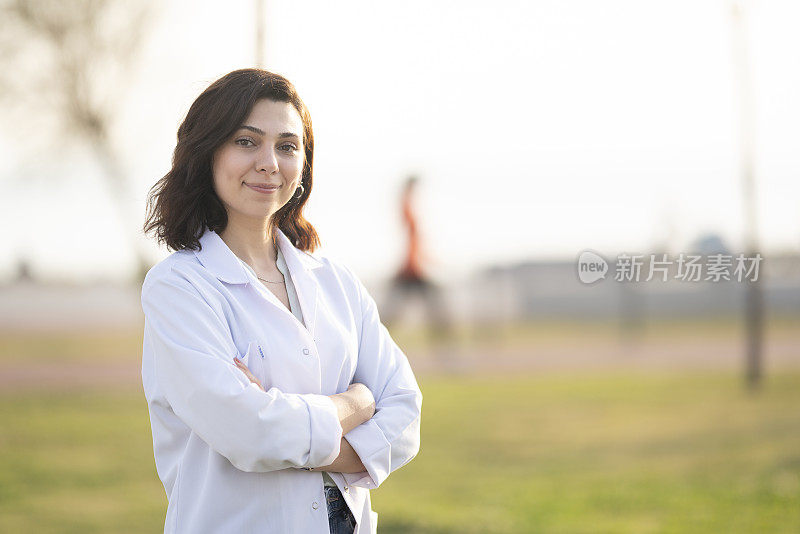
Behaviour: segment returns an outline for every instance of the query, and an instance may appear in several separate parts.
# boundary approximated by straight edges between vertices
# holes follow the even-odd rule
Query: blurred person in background
[[[415,203],[415,193],[419,178],[413,174],[405,180],[400,198],[401,217],[406,235],[406,245],[403,263],[391,279],[386,304],[385,323],[390,327],[395,324],[400,316],[401,309],[411,298],[418,297],[424,302],[430,323],[428,331],[432,340],[437,341],[450,336],[450,324],[441,289],[426,275],[423,266],[423,251]]]
[[[310,115],[291,83],[283,77],[257,68],[233,71],[213,83],[195,100],[179,129],[172,168],[150,191],[145,233],[152,232],[174,252],[147,272],[141,297],[145,319],[142,378],[151,421],[156,468],[168,496],[165,532],[375,533],[378,515],[371,509],[370,491],[416,455],[420,446],[421,393],[406,357],[381,323],[374,300],[348,266],[312,252],[319,244],[318,234],[302,213],[312,189],[313,137]]]

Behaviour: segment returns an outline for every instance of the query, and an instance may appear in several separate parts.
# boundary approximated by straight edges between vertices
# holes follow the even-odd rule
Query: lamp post
[[[731,9],[733,28],[734,62],[739,90],[740,130],[740,168],[743,199],[745,245],[748,258],[759,252],[756,203],[756,190],[754,164],[755,156],[755,106],[743,8],[740,1],[734,0],[731,4]],[[745,379],[748,389],[755,390],[760,386],[762,370],[763,332],[763,295],[760,276],[756,280],[746,281],[745,300],[745,324],[746,346]]]

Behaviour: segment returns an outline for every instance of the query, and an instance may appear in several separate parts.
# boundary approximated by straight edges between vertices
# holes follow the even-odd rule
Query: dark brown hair
[[[145,234],[155,231],[157,240],[174,250],[200,248],[199,238],[206,226],[219,234],[228,224],[227,211],[213,188],[212,160],[214,153],[241,126],[259,99],[266,99],[293,104],[303,121],[304,164],[302,174],[303,194],[298,198],[293,198],[272,216],[271,224],[281,229],[297,248],[311,252],[321,244],[314,228],[303,216],[302,211],[312,189],[313,135],[310,114],[291,83],[284,77],[264,70],[251,68],[233,71],[212,83],[192,104],[177,133],[177,141],[170,171],[149,190],[147,201],[147,215],[143,228]]]

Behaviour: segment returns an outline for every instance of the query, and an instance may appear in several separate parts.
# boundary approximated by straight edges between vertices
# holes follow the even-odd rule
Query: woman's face
[[[214,189],[226,208],[229,219],[249,218],[268,219],[292,198],[301,181],[304,160],[303,133],[303,122],[298,112],[291,103],[261,99],[256,102],[250,114],[239,128],[214,154],[212,168]]]

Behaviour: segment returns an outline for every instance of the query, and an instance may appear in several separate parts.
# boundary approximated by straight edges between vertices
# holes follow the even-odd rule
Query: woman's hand
[[[233,358],[235,365],[241,370],[242,370],[250,381],[255,384],[263,391],[265,391],[265,389],[259,380],[252,374],[247,366],[238,358]]]
[[[364,384],[359,383],[355,383],[350,385],[345,392],[329,396],[337,407],[340,422],[344,435],[357,426],[371,419],[375,412],[375,400],[373,394]]]
[[[352,383],[344,393],[349,395],[352,399],[360,417],[360,424],[371,419],[375,412],[375,399],[370,389],[365,385],[361,383]]]

